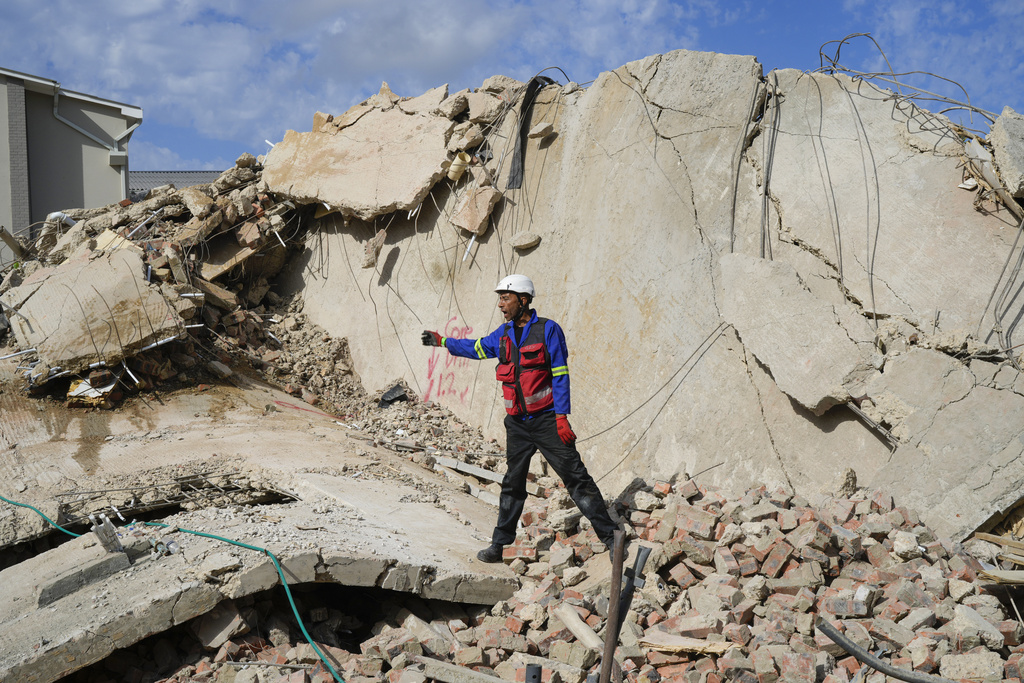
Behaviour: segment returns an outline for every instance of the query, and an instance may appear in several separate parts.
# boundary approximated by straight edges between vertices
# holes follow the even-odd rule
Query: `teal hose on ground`
[[[212,534],[177,527],[179,531],[228,543],[237,546],[263,553],[272,560],[277,571],[294,615],[303,634],[322,662],[338,683],[344,683],[344,679],[340,676],[308,633],[299,614],[279,562],[275,555],[267,549],[247,544]],[[0,495],[0,500],[15,506],[31,509],[57,529],[73,537],[80,537],[81,535],[69,531],[58,525],[38,509],[30,505],[15,502]],[[161,528],[169,528],[167,524],[156,522],[146,522],[144,525]]]
[[[267,549],[247,544],[212,534],[176,527],[179,531],[228,543],[240,547],[263,553],[272,560],[277,571],[294,615],[304,636],[325,666],[339,683],[344,683],[344,679],[340,676],[308,633],[299,614],[279,562],[275,555]],[[168,528],[167,524],[155,522],[145,522],[146,526]]]
[[[13,501],[1,496],[0,495],[0,500],[15,506],[31,509],[44,519],[55,528],[72,537],[79,537],[82,535],[70,531],[60,526],[54,522],[42,512],[33,506]]]

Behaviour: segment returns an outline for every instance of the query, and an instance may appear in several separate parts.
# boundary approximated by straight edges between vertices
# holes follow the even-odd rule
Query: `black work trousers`
[[[598,487],[586,468],[575,446],[566,446],[558,435],[555,412],[547,411],[526,418],[507,415],[505,421],[507,436],[507,470],[502,483],[498,519],[492,535],[492,544],[509,545],[515,540],[517,524],[522,513],[527,495],[526,486],[531,457],[539,450],[565,485],[572,499],[580,510],[590,521],[599,538],[610,544],[616,527],[609,515]]]

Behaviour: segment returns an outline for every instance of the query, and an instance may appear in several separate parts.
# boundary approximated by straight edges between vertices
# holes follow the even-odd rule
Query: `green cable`
[[[0,499],[1,500],[15,506],[31,509],[39,515],[55,528],[73,537],[79,537],[82,535],[67,530],[54,522],[42,512],[33,506],[13,501],[1,496]]]
[[[273,562],[283,585],[294,615],[303,634],[322,662],[327,668],[338,683],[345,683],[343,678],[337,672],[308,633],[298,612],[287,582],[278,560],[274,554],[267,549],[247,544],[212,534],[177,527],[179,531],[220,541],[266,554]],[[82,536],[67,530],[58,525],[38,509],[30,505],[16,502],[0,496],[0,500],[15,506],[31,509],[57,529],[73,537]],[[169,528],[168,524],[156,522],[144,522],[146,526]]]
[[[287,582],[277,558],[272,552],[267,549],[247,544],[212,534],[176,527],[179,531],[228,543],[237,546],[266,554],[273,562],[280,578],[294,615],[304,636],[319,657],[338,683],[344,683],[344,679],[340,676],[308,633],[298,612]],[[168,524],[156,522],[144,522],[146,526],[168,528]]]

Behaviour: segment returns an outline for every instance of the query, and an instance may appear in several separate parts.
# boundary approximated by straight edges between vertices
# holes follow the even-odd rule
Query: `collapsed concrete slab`
[[[858,396],[865,381],[876,372],[872,362],[870,341],[857,343],[839,321],[832,304],[817,298],[802,282],[793,266],[740,254],[732,254],[721,257],[723,296],[723,318],[736,328],[744,344],[771,373],[779,388],[819,416],[831,407],[849,401],[851,387]],[[860,328],[856,334],[868,331]]]
[[[766,78],[754,58],[679,51],[642,59],[601,75],[587,90],[549,86],[537,92],[529,127],[550,123],[559,135],[522,142],[523,180],[521,189],[506,188],[516,124],[505,120],[484,141],[496,158],[483,162],[504,197],[487,236],[472,247],[473,268],[459,266],[468,236],[446,227],[462,195],[438,190],[416,220],[393,222],[389,257],[399,265],[387,280],[358,268],[365,236],[338,231],[324,233],[332,254],[347,254],[351,267],[326,278],[297,271],[291,286],[304,289],[306,312],[327,330],[348,336],[359,373],[370,384],[383,385],[400,366],[423,399],[440,401],[496,439],[504,438],[500,392],[478,365],[432,350],[413,352],[410,342],[423,327],[438,327],[444,336],[481,337],[499,324],[490,296],[496,273],[525,272],[538,284],[537,311],[560,322],[569,343],[576,433],[596,435],[582,446],[589,468],[611,493],[633,481],[707,470],[703,477],[721,486],[780,485],[816,494],[851,465],[869,482],[889,462],[891,442],[852,412],[829,405],[867,397],[867,380],[890,369],[907,380],[906,393],[942,386],[944,367],[930,364],[926,376],[902,373],[897,357],[915,346],[948,356],[997,353],[1004,365],[1019,330],[1021,302],[1009,296],[989,301],[993,291],[1016,291],[1021,279],[1000,278],[1018,220],[998,203],[986,214],[974,209],[979,197],[961,189],[963,144],[956,131],[937,116],[866,82],[839,75],[778,71]],[[964,413],[961,400],[937,412],[967,422],[959,433],[939,420],[884,420],[901,444],[932,438],[960,446],[982,469],[999,467],[1013,442],[959,441],[985,416]],[[732,253],[754,255],[790,269],[792,288],[726,287],[725,257]],[[970,493],[962,506],[973,510],[954,524],[929,519],[941,533],[958,535],[992,516],[980,493]],[[1015,404],[1008,380],[969,394],[998,411]],[[760,348],[748,322],[775,314],[779,321],[805,319],[819,335],[799,325],[763,332]],[[1019,491],[1014,482],[995,477],[984,496],[1006,503]],[[952,480],[922,475],[913,485],[940,496],[951,492]],[[542,237],[541,247],[519,253],[513,236],[526,231]],[[738,291],[746,291],[750,309],[743,320],[731,309]],[[802,369],[792,352],[804,343],[812,351]],[[609,325],[622,333],[613,344],[608,339]],[[636,373],[638,358],[650,372]],[[1019,374],[1006,364],[998,372]]]
[[[272,192],[306,203],[324,203],[346,215],[365,220],[395,211],[415,208],[444,174],[443,162],[448,159],[446,147],[454,124],[445,117],[403,112],[399,107],[384,110],[368,105],[357,105],[358,118],[346,115],[336,120],[334,131],[329,124],[309,133],[289,132],[269,153],[265,162],[263,178]],[[356,118],[349,125],[341,124],[347,118]]]
[[[418,488],[392,481],[386,484],[344,476],[300,473],[287,485],[302,496],[303,502],[244,509],[184,513],[166,520],[170,528],[126,527],[121,530],[128,553],[106,553],[89,534],[1,572],[0,628],[0,680],[53,681],[148,636],[206,614],[199,626],[202,640],[215,648],[243,628],[230,602],[281,584],[273,561],[261,553],[179,530],[183,529],[221,536],[271,550],[277,556],[288,583],[332,582],[350,586],[377,587],[432,599],[488,605],[510,597],[519,584],[508,568],[471,562],[471,556],[480,543],[472,536],[472,528],[451,521],[447,513],[424,501]],[[181,550],[171,555],[148,554],[148,538],[175,541]]]
[[[141,257],[131,249],[118,249],[108,253],[86,251],[54,268],[39,269],[18,287],[4,294],[2,300],[5,306],[16,311],[11,317],[12,329],[21,348],[35,348],[42,365],[50,371],[78,373],[99,362],[112,366],[149,345],[177,337],[183,330],[182,312],[192,313],[195,307],[186,300],[179,300],[173,291],[166,293],[145,280],[145,270]]]

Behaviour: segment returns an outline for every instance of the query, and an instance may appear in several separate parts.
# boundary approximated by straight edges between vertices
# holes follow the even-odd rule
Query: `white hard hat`
[[[510,292],[529,295],[532,299],[535,295],[534,283],[529,277],[518,274],[511,274],[502,279],[495,288],[495,292]]]

